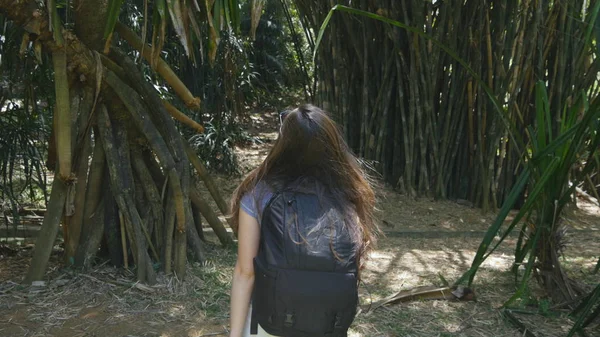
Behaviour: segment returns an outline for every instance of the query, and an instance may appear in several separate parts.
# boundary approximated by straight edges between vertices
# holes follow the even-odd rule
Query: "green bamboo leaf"
[[[518,275],[518,265],[521,264],[527,254],[530,250],[529,242],[532,240],[528,240],[525,244],[523,244],[527,230],[528,224],[526,220],[521,227],[521,228],[515,250],[515,259],[513,267],[513,271],[515,274],[515,282],[517,281]]]
[[[531,140],[532,154],[535,155],[539,150],[540,152],[540,146],[537,137],[534,137],[535,133],[536,134],[534,129],[532,125],[527,126],[527,128],[530,135],[532,135]]]
[[[495,245],[488,251],[488,248],[493,239],[497,234],[504,220],[529,179],[529,166],[522,172],[520,177],[515,186],[512,190],[495,221],[486,234],[472,263],[470,270],[465,274],[469,273],[469,285],[472,284],[476,271],[479,267],[499,246],[506,238],[523,217],[533,209],[536,202],[560,163],[558,158],[553,158],[547,169],[529,194],[527,199],[511,223]],[[464,281],[464,275],[454,284],[458,284]],[[511,202],[509,207],[508,205],[509,200]],[[510,198],[515,197],[514,201]]]
[[[231,24],[232,18],[231,18],[229,5],[230,5],[228,0],[224,0],[223,3],[223,10],[227,26],[231,29],[232,28]]]
[[[536,183],[532,190],[529,194],[524,204],[500,239],[492,249],[484,256],[484,260],[491,255],[514,228],[518,224],[522,218],[532,210],[538,201],[538,197],[540,196],[550,180],[556,169],[559,166],[560,162],[558,158],[553,158],[553,159],[544,172],[544,173]],[[525,169],[529,170],[530,168]]]
[[[597,293],[598,289],[600,286],[600,284],[598,284],[595,289],[585,296],[584,298],[578,305],[571,313],[570,316],[580,315],[584,312],[585,308],[589,303],[590,305],[590,300],[592,301],[594,300],[594,296],[596,295],[600,296],[600,293]]]
[[[161,18],[162,19],[166,19],[167,15],[167,12],[165,0],[155,0],[154,4],[157,11]]]
[[[552,138],[548,138],[548,133],[551,132],[551,125],[546,124],[551,122],[551,118],[549,117],[549,113],[548,98],[546,88],[544,82],[538,81],[535,86],[536,94],[536,98],[535,102],[537,122],[537,142],[539,148],[546,148],[547,140]]]
[[[460,277],[455,283],[455,286],[463,282],[468,278],[469,280],[468,285],[472,283],[475,274],[481,264],[484,260],[484,256],[493,240],[498,234],[501,227],[504,221],[525,187],[529,177],[529,170],[525,169],[520,175],[498,214],[495,220],[486,233],[480,245],[469,270]]]
[[[600,257],[599,259],[593,273],[595,274],[599,272],[598,271],[600,270]]]
[[[186,12],[188,9],[182,2],[182,0],[167,0],[167,5],[173,26],[180,40],[180,42],[183,46],[187,56],[190,56],[192,51],[191,49],[189,37],[188,26],[186,23],[188,15]]]
[[[239,33],[240,25],[241,22],[240,17],[240,8],[238,0],[229,0],[229,9],[231,14],[232,20],[232,24],[233,28],[236,33]]]
[[[220,32],[222,25],[222,5],[224,0],[216,0],[213,7],[213,16],[215,31]]]
[[[202,35],[200,27],[196,18],[190,10],[189,13],[190,17],[189,19],[191,24],[192,30],[196,36],[196,37],[198,41],[202,41]],[[200,54],[202,58],[203,56],[203,52],[202,51],[203,45],[204,44],[200,43],[200,47],[201,51]]]
[[[598,305],[587,318],[585,322],[583,324],[583,328],[587,327],[591,323],[596,320],[596,319],[600,314],[600,305]],[[597,300],[596,303],[600,303],[600,300]]]
[[[565,149],[565,153],[563,161],[564,164],[560,171],[559,177],[563,177],[564,181],[566,181],[572,166],[577,162],[582,151],[586,145],[586,143],[591,135],[590,133],[596,130],[589,127],[594,125],[593,121],[598,119],[600,115],[600,107],[596,105],[590,107],[586,104],[587,98],[583,97],[583,102],[585,111],[581,121],[571,129],[575,129],[575,133],[572,140]],[[588,163],[591,163],[591,156],[597,151],[597,147],[589,148],[589,154]],[[578,181],[574,180],[572,185],[577,185]],[[596,144],[597,137],[592,143]],[[581,176],[582,178],[587,172]]]
[[[155,1],[152,11],[153,11],[152,15],[152,19],[153,31],[155,34],[157,27],[159,27],[159,26],[161,19],[161,17],[158,11],[158,7]]]
[[[596,20],[595,22],[594,29],[596,41],[596,50],[595,48],[596,53],[596,57],[599,57],[600,55],[600,20]]]
[[[313,57],[313,63],[316,59],[317,51],[326,29],[335,11],[341,11],[362,16],[390,24],[404,29],[414,33],[430,41],[443,50],[455,60],[464,67],[467,72],[474,78],[479,86],[486,92],[499,116],[510,135],[510,140],[514,145],[518,153],[524,153],[525,146],[521,136],[517,131],[515,125],[511,121],[508,115],[504,110],[492,91],[476,72],[471,68],[467,62],[455,53],[452,49],[426,33],[419,29],[391,19],[373,13],[337,4],[331,9],[322,24],[318,34]]]
[[[600,46],[598,46],[598,41],[599,43],[598,36],[599,32],[598,31],[600,20],[597,20],[598,14],[600,10],[600,2],[596,2],[591,12],[590,17],[586,31],[584,43],[584,50],[587,50],[591,44],[591,40],[592,32],[595,31],[596,37],[597,51]]]
[[[152,41],[152,53],[150,63],[153,68],[155,67],[159,59],[161,50],[164,44],[166,33],[166,28],[168,16],[165,0],[155,0],[153,8],[153,18]]]
[[[589,144],[588,149],[588,156],[585,160],[586,164],[581,172],[581,176],[583,177],[591,173],[591,172],[595,167],[596,169],[600,168],[600,163],[598,160],[598,149],[600,146],[600,128],[597,123],[595,127],[591,129],[595,131],[595,135],[593,139]]]
[[[513,295],[503,306],[505,307],[513,303],[517,299],[521,297],[528,283],[529,277],[531,274],[535,260],[536,260],[536,254],[530,254],[522,280],[520,285],[517,291]],[[540,227],[535,230],[535,234],[531,243],[531,247],[537,246],[538,241],[541,236],[542,230]]]
[[[558,157],[554,157],[552,161],[540,179],[535,185],[519,214],[525,209],[532,209],[534,204],[538,202],[539,198],[544,196],[543,192],[548,185],[556,170],[561,163]],[[516,293],[503,305],[505,306],[509,305],[515,300],[521,296],[526,286],[533,267],[534,262],[536,257],[534,253],[530,255],[522,281],[520,286]],[[545,229],[541,226],[549,222],[544,222],[546,223],[539,224],[535,230],[534,238],[527,244],[531,247],[525,247],[524,250],[530,250],[537,245],[540,234]]]
[[[109,0],[107,23],[105,27],[104,35],[104,39],[108,39],[112,34],[119,17],[120,11],[123,1],[124,0]]]
[[[579,113],[581,107],[580,105],[582,101],[584,105],[583,107],[586,112],[589,106],[585,92],[582,91],[578,96],[578,101],[569,108],[566,104],[565,106],[563,114],[561,121],[561,132],[563,132],[576,124]]]
[[[536,162],[540,160],[546,156],[550,154],[554,154],[559,147],[563,145],[567,142],[571,140],[571,138],[577,131],[577,127],[573,127],[568,130],[559,136],[538,153],[531,158],[531,161]],[[580,123],[576,124],[579,125]]]
[[[571,110],[565,105],[563,109],[562,109],[560,125],[560,129],[559,130],[560,134],[561,134],[571,126],[572,120],[572,116],[567,112]]]
[[[207,20],[209,28],[208,49],[208,54],[209,62],[212,67],[216,58],[217,48],[219,41],[219,32],[215,29],[214,20],[211,14],[210,0],[205,0],[204,2],[206,10]]]
[[[600,283],[596,287],[579,305],[570,315],[577,315],[579,316],[575,323],[569,332],[568,337],[572,336],[583,328],[585,327],[586,318],[590,312],[592,312],[593,307],[600,302]],[[595,311],[595,315],[597,316],[600,309],[600,305]],[[589,316],[593,317],[592,315]]]

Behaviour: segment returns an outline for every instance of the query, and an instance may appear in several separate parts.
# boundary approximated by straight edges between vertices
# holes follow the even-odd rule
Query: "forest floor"
[[[526,335],[504,317],[501,307],[514,291],[514,277],[510,271],[516,237],[510,236],[482,266],[474,282],[476,301],[421,300],[389,305],[370,311],[370,304],[401,291],[423,286],[443,286],[442,277],[451,283],[469,268],[484,232],[494,219],[495,214],[453,202],[408,198],[385,186],[378,189],[381,226],[386,235],[380,239],[377,249],[370,255],[360,293],[362,308],[350,332],[351,337],[404,336],[521,336]],[[192,336],[227,336],[229,295],[231,276],[236,257],[235,248],[223,248],[208,234],[207,260],[203,265],[189,264],[185,282],[159,274],[158,283],[152,287],[136,283],[134,273],[114,268],[102,263],[84,274],[62,266],[60,246],[56,246],[45,282],[29,286],[20,284],[31,258],[31,244],[18,247],[0,246],[0,336]],[[564,220],[568,241],[562,262],[568,275],[586,285],[600,283],[600,275],[592,274],[600,253],[600,208],[582,199],[576,209],[570,209]],[[554,309],[533,284],[527,299],[515,315],[534,336],[565,336],[572,323],[566,312]],[[247,131],[254,141],[239,146],[236,150],[242,175],[258,165],[277,136],[277,114],[272,112],[263,115],[251,114],[247,123]],[[233,177],[216,174],[214,178],[224,196],[229,197],[243,176]],[[600,336],[600,327],[596,325],[587,330],[588,336]]]

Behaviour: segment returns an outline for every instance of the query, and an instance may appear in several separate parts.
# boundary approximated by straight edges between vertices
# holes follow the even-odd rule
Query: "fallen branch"
[[[474,293],[471,289],[460,286],[456,287],[442,287],[427,286],[423,287],[419,287],[408,290],[401,291],[386,298],[374,303],[369,306],[368,313],[372,312],[381,307],[386,305],[419,300],[448,300],[471,301],[475,299]]]

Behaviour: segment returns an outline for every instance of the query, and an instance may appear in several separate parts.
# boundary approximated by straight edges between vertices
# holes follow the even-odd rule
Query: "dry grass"
[[[229,291],[235,250],[211,246],[210,259],[204,266],[189,265],[186,282],[160,275],[156,286],[148,287],[135,282],[133,273],[102,265],[84,274],[58,267],[60,263],[57,255],[53,257],[51,270],[44,286],[23,287],[18,283],[26,268],[30,251],[21,251],[19,255],[4,259],[2,265],[2,278],[6,277],[0,285],[0,336],[201,336],[208,333],[225,333],[227,324]],[[509,241],[484,264],[476,280],[477,302],[420,301],[400,304],[379,309],[370,314],[360,314],[350,336],[519,336],[519,332],[502,318],[499,308],[513,289],[512,276],[509,272],[513,241]],[[364,274],[365,284],[361,290],[361,303],[365,305],[399,291],[419,286],[440,284],[439,274],[452,281],[466,270],[479,243],[478,238],[420,239],[392,237],[382,239],[379,248],[372,253]],[[569,249],[565,265],[572,276],[584,276],[587,282],[600,282],[600,277],[589,274],[597,257],[592,253],[600,251],[600,239],[578,233],[571,238],[582,244]],[[518,315],[541,336],[561,336],[571,323],[564,315],[558,316],[532,315]]]
[[[229,296],[232,271],[236,255],[234,249],[208,244],[208,261],[203,265],[189,264],[185,282],[160,274],[157,284],[150,287],[136,283],[134,273],[102,264],[85,273],[62,268],[59,248],[53,254],[46,284],[42,286],[26,287],[19,283],[28,266],[31,249],[21,249],[15,256],[0,256],[0,336],[223,336],[227,335]],[[381,239],[378,249],[372,252],[364,276],[365,283],[361,290],[361,304],[366,305],[400,291],[418,286],[441,285],[439,274],[451,282],[467,270],[479,244],[480,237],[466,234],[484,231],[493,219],[493,213],[483,214],[479,210],[449,202],[409,199],[385,188],[379,191],[384,229],[390,235]],[[409,336],[523,336],[520,332],[502,316],[501,306],[514,290],[513,275],[509,272],[515,241],[510,237],[493,256],[485,262],[475,280],[476,302],[418,301],[383,307],[369,314],[361,313],[350,331],[351,337]],[[568,215],[566,223],[572,228],[585,231],[572,231],[564,265],[570,276],[589,284],[600,283],[600,275],[591,275],[600,251],[599,212],[589,205]],[[564,336],[572,322],[563,312],[551,311],[533,315],[515,314],[538,336]],[[258,119],[253,121],[259,142],[238,148],[238,154],[245,172],[259,163],[267,152],[267,147],[278,134],[269,131],[274,125]],[[224,196],[229,196],[241,179],[216,175],[215,179]],[[521,302],[523,310],[538,312],[540,307],[528,306],[531,302]],[[531,289],[530,300],[543,301],[536,289]],[[410,232],[436,233],[430,236],[405,235]],[[600,335],[597,327],[588,331],[589,336]],[[450,235],[460,230],[460,235]]]
[[[157,284],[149,286],[134,281],[135,275],[130,271],[101,265],[90,271],[82,273],[67,269],[51,271],[43,284],[24,287],[18,283],[20,275],[14,275],[14,279],[0,283],[0,336],[110,336],[115,335],[166,336],[201,335],[208,330],[212,333],[226,331],[224,325],[227,316],[230,281],[235,252],[231,249],[211,247],[211,259],[201,266],[197,264],[189,265],[185,282],[169,276],[159,275]],[[15,258],[12,262],[23,262]]]
[[[235,256],[234,249],[211,246],[210,260],[203,265],[189,265],[185,282],[160,274],[156,285],[150,287],[134,282],[135,276],[132,272],[101,265],[86,273],[57,268],[60,262],[56,256],[53,260],[53,267],[44,286],[24,287],[18,283],[26,265],[29,252],[3,260],[3,272],[15,264],[12,277],[0,283],[0,336],[201,336],[211,333],[226,333],[230,282]],[[499,308],[513,290],[512,276],[509,272],[512,241],[502,248],[483,265],[475,283],[477,302],[417,301],[383,307],[369,314],[363,313],[359,315],[351,331],[351,336],[358,337],[384,336],[518,336],[522,334],[504,319]],[[418,239],[393,237],[382,239],[379,248],[371,254],[364,276],[365,283],[361,290],[361,303],[365,306],[398,291],[424,285],[440,285],[439,273],[451,281],[467,269],[479,243],[478,238]],[[517,315],[540,336],[562,336],[572,322],[558,311],[546,315]],[[573,249],[568,256],[580,255],[566,260],[569,274],[577,276],[587,273],[588,282],[600,282],[600,278],[589,274],[595,257],[582,250]],[[600,245],[600,240],[587,236],[574,238],[587,245]],[[532,312],[538,308],[525,307]]]

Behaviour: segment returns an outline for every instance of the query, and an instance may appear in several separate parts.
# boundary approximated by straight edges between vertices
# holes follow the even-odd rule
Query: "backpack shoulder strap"
[[[283,191],[275,191],[271,197],[270,197],[262,211],[261,219],[260,223],[261,227],[261,233],[262,231],[262,224],[263,224],[266,217],[265,216],[270,209],[273,202],[281,195]]]

